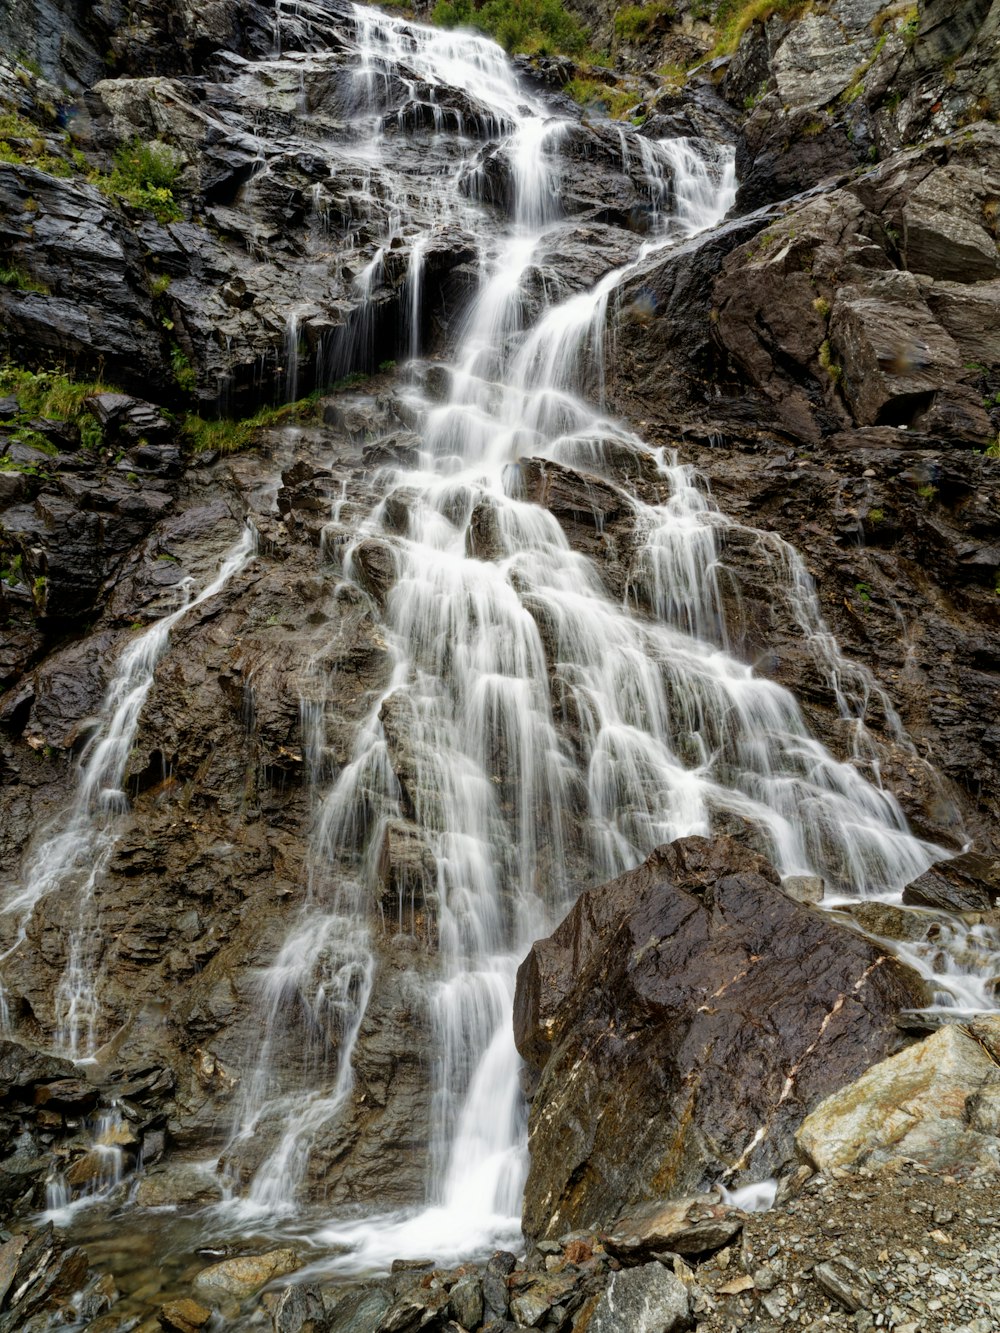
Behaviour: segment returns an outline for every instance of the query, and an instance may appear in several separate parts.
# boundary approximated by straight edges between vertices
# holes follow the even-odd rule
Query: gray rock
[[[260,1254],[244,1256],[225,1260],[210,1266],[198,1273],[193,1282],[199,1292],[214,1298],[234,1297],[240,1299],[258,1290],[270,1281],[294,1271],[302,1265],[296,1252],[288,1247]]]
[[[470,1330],[479,1326],[483,1321],[484,1307],[482,1281],[475,1274],[469,1274],[459,1279],[451,1289],[449,1295],[449,1311],[451,1316],[459,1325]]]
[[[825,887],[822,878],[817,876],[786,876],[781,881],[781,888],[788,896],[803,903],[816,904],[823,900]]]
[[[720,1248],[738,1234],[743,1225],[744,1214],[739,1210],[720,1203],[717,1196],[705,1195],[685,1198],[633,1210],[619,1220],[604,1243],[606,1251],[623,1262],[632,1264],[653,1258],[659,1252],[670,1251],[682,1254],[703,1254]]]
[[[885,424],[912,426],[947,405],[953,415],[953,432],[975,439],[985,438],[990,424],[976,395],[960,383],[964,364],[958,346],[932,316],[913,275],[887,272],[871,276],[863,285],[851,284],[837,290],[830,322],[830,342],[842,371],[841,387],[858,426]]]
[[[488,1262],[482,1280],[485,1319],[505,1318],[509,1307],[509,1293],[507,1279],[516,1266],[516,1257],[508,1251],[496,1251]]]
[[[1000,859],[971,852],[960,855],[949,861],[939,862],[903,890],[903,903],[958,912],[987,912],[1000,898]]]
[[[871,34],[861,29],[851,41],[846,42],[843,28],[831,14],[808,15],[792,27],[777,50],[771,64],[782,102],[793,107],[817,108],[824,105],[840,94],[852,83],[855,71],[875,42]]]
[[[865,1307],[870,1299],[870,1290],[867,1283],[852,1264],[841,1258],[833,1261],[819,1264],[813,1269],[813,1277],[823,1290],[849,1312],[853,1313]]]
[[[673,1274],[659,1263],[650,1263],[642,1266],[613,1273],[604,1292],[594,1301],[589,1320],[585,1322],[587,1333],[670,1333],[686,1326],[689,1313],[689,1296],[684,1284]]]

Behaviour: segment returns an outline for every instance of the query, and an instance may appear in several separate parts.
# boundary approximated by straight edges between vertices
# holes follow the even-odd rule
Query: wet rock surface
[[[529,1143],[532,1158],[522,1215],[527,1236],[538,1238],[594,1223],[607,1227],[624,1205],[698,1189],[719,1179],[735,1181],[772,1174],[795,1154],[791,1137],[805,1110],[894,1047],[894,1012],[922,995],[922,983],[878,950],[851,939],[826,917],[785,897],[768,862],[734,841],[690,838],[655,851],[642,867],[599,889],[587,890],[551,938],[537,943],[519,971],[514,1026],[518,1047],[537,1080],[532,1096]]]

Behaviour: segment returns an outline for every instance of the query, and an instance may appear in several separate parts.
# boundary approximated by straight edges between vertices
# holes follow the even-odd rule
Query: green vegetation
[[[719,37],[712,55],[728,54],[735,50],[747,29],[756,21],[762,21],[777,13],[787,17],[794,17],[807,8],[806,0],[721,0],[714,15]]]
[[[92,180],[107,196],[117,198],[134,207],[150,211],[162,223],[178,220],[183,215],[174,197],[173,188],[179,174],[179,167],[173,152],[169,147],[155,143],[145,143],[135,138],[117,150],[114,156],[114,168],[109,176],[96,175]]]
[[[14,266],[0,266],[0,285],[10,287],[19,290],[38,293],[47,295],[50,291],[46,285],[34,279],[23,270]]]
[[[917,495],[926,500],[931,501],[937,496],[937,488],[933,485],[928,483],[917,487]]]
[[[18,399],[20,409],[14,423],[18,425],[17,438],[36,447],[44,447],[44,452],[55,452],[47,440],[38,445],[27,423],[38,418],[65,421],[76,426],[80,433],[82,448],[98,449],[102,442],[102,429],[99,423],[85,407],[85,400],[92,395],[108,391],[108,386],[100,381],[76,381],[60,369],[31,371],[9,363],[0,365],[0,395],[11,395]]]
[[[867,610],[871,603],[871,592],[870,585],[864,582],[858,582],[853,586],[864,608]]]
[[[919,35],[920,19],[918,7],[914,4],[906,12],[903,23],[900,29],[900,35],[906,46],[910,47],[914,45]]]
[[[814,309],[821,317],[825,319],[829,316],[831,307],[829,301],[821,295],[815,298],[812,303]]]
[[[19,553],[12,556],[9,566],[0,568],[0,580],[10,586],[16,586],[24,581],[22,555]]]
[[[13,110],[0,111],[0,161],[13,165],[31,165],[51,175],[66,177],[74,174],[75,168],[74,163],[50,151],[47,139],[40,134],[39,127]],[[68,134],[60,132],[64,146],[68,152],[70,143]]]
[[[318,394],[313,394],[296,402],[276,407],[263,408],[250,417],[239,420],[230,419],[206,420],[194,414],[186,415],[181,424],[181,433],[195,453],[218,451],[226,454],[237,452],[247,447],[256,431],[290,423],[306,421],[315,414]]]
[[[842,377],[842,367],[833,361],[831,345],[828,339],[821,344],[818,355],[819,364],[836,383]]]
[[[879,508],[871,508],[868,512],[867,518],[873,525],[877,525],[883,522],[885,517],[884,509]]]
[[[565,9],[561,0],[488,0],[478,7],[473,0],[437,0],[431,15],[431,22],[446,28],[463,26],[475,28],[493,38],[509,52],[533,54],[579,54],[587,48],[587,33],[578,20]]]
[[[751,111],[761,102],[768,92],[769,80],[765,79],[758,87],[756,92],[747,95],[744,99],[743,105],[745,110]]]
[[[197,374],[189,359],[177,343],[171,345],[170,356],[171,366],[175,381],[183,393],[193,393],[197,387]]]
[[[33,77],[38,78],[42,77],[43,72],[40,62],[22,50],[17,53],[16,58],[17,63],[30,73]]]
[[[614,16],[614,33],[619,40],[627,42],[641,42],[653,32],[659,25],[668,23],[675,18],[676,12],[673,5],[663,0],[652,0],[651,3],[625,5],[618,9]]]
[[[566,94],[586,109],[613,119],[622,119],[636,106],[639,99],[634,91],[627,90],[592,79],[577,77],[568,82],[564,87]]]
[[[984,456],[995,459],[1000,458],[1000,433],[997,437],[985,450]]]

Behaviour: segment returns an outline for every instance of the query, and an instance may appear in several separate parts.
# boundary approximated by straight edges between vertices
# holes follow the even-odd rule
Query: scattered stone
[[[472,1331],[483,1322],[484,1306],[482,1281],[473,1273],[459,1279],[451,1289],[449,1295],[449,1310],[451,1317],[461,1326]]]
[[[719,1202],[717,1196],[707,1195],[680,1199],[667,1203],[634,1210],[620,1219],[610,1235],[604,1238],[604,1247],[608,1253],[628,1264],[640,1263],[650,1259],[659,1252],[670,1251],[685,1255],[705,1254],[720,1248],[738,1234],[742,1227],[745,1215],[739,1210]]]
[[[208,1323],[212,1316],[212,1310],[193,1300],[186,1298],[165,1303],[159,1310],[158,1319],[164,1329],[173,1330],[177,1333],[196,1333]]]
[[[293,1249],[283,1248],[261,1254],[237,1257],[212,1265],[198,1273],[194,1280],[195,1286],[207,1294],[240,1298],[251,1294],[272,1280],[292,1272],[301,1267],[301,1261]]]
[[[863,1307],[869,1298],[867,1284],[859,1275],[854,1266],[841,1258],[833,1261],[817,1265],[813,1271],[814,1278],[821,1287],[850,1313],[854,1313]]]
[[[822,878],[817,876],[788,876],[781,879],[781,888],[788,896],[797,901],[809,904],[817,904],[823,900],[825,888]]]

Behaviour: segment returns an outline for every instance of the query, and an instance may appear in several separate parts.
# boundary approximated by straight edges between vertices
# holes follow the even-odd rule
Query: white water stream
[[[129,803],[122,786],[141,714],[172,631],[180,620],[215,595],[244,567],[256,550],[256,532],[247,525],[238,541],[226,552],[213,579],[197,594],[188,578],[179,585],[181,606],[136,635],[120,656],[102,702],[97,722],[78,759],[73,798],[28,856],[19,884],[13,887],[1,911],[15,918],[19,927],[14,941],[0,958],[0,967],[23,944],[31,915],[41,899],[57,891],[73,891],[75,924],[67,940],[67,961],[56,995],[56,1047],[71,1058],[92,1056],[100,1011],[98,992],[99,919],[93,897],[127,822]]]
[[[911,835],[896,800],[878,784],[877,749],[863,725],[874,682],[844,661],[821,619],[811,582],[791,548],[761,536],[762,550],[855,735],[855,763],[841,762],[810,735],[793,696],[730,654],[717,578],[719,515],[695,471],[645,443],[582,396],[583,385],[600,386],[609,303],[644,257],[721,220],[735,196],[731,153],[707,143],[651,141],[622,126],[622,161],[643,177],[654,229],[635,244],[635,260],[525,324],[525,284],[542,248],[561,235],[558,148],[570,127],[517,87],[500,50],[481,37],[429,30],[358,7],[356,151],[372,167],[386,167],[393,149],[383,136],[383,94],[398,78],[417,99],[445,87],[471,94],[503,144],[514,196],[512,215],[498,242],[495,219],[458,189],[462,173],[426,184],[439,216],[478,230],[482,280],[456,344],[445,401],[424,394],[418,364],[405,400],[420,429],[420,454],[410,465],[383,469],[376,481],[384,496],[343,556],[343,574],[353,580],[361,541],[386,541],[396,572],[381,621],[393,663],[391,683],[375,701],[352,755],[318,805],[309,902],[261,983],[265,1038],[256,1074],[247,1080],[233,1139],[237,1146],[276,1126],[275,1146],[227,1209],[235,1220],[296,1215],[311,1151],[348,1107],[353,1089],[352,1061],[379,973],[372,911],[394,829],[405,819],[429,866],[398,906],[400,931],[422,902],[436,949],[431,972],[413,970],[411,990],[429,1025],[432,1126],[425,1206],[408,1213],[378,1213],[328,1223],[314,1238],[347,1252],[329,1265],[340,1272],[383,1267],[398,1257],[456,1258],[518,1234],[525,1161],[524,1116],[510,1022],[516,968],[533,940],[551,929],[582,885],[566,867],[578,857],[596,883],[637,864],[654,846],[686,834],[708,833],[720,816],[743,816],[762,830],[782,875],[820,873],[837,894],[892,897],[943,853]],[[602,474],[623,454],[643,458],[659,479],[660,504],[620,497],[638,535],[625,603],[609,597],[596,563],[572,549],[553,514],[523,497],[530,457]],[[274,1089],[274,1062],[293,1004],[332,1042],[333,1066],[312,1090]],[[358,284],[364,288],[396,234],[413,242],[407,343],[418,348],[424,248],[434,233],[412,232],[401,204]],[[470,555],[471,525],[490,534],[491,550]]]
[[[323,546],[336,578],[361,585],[360,544],[385,542],[395,573],[384,607],[375,609],[393,669],[329,788],[316,787],[307,902],[260,981],[261,1046],[246,1062],[227,1162],[258,1141],[267,1147],[211,1224],[302,1229],[339,1253],[330,1270],[373,1270],[402,1257],[460,1258],[518,1238],[526,1158],[524,1109],[510,1023],[516,970],[533,941],[553,928],[580,889],[636,866],[656,845],[742,817],[759,828],[782,875],[820,873],[836,895],[891,898],[943,853],[911,835],[896,799],[879,785],[878,748],[863,724],[873,698],[894,726],[890,705],[864,670],[844,660],[822,620],[811,581],[794,551],[772,535],[758,534],[761,553],[852,733],[852,763],[839,760],[811,735],[794,697],[732,654],[719,578],[720,531],[738,526],[718,512],[696,471],[604,414],[600,401],[607,332],[622,287],[650,255],[720,221],[735,197],[732,152],[706,142],[648,140],[627,124],[618,128],[623,171],[642,183],[650,221],[629,262],[562,300],[550,294],[580,286],[547,259],[573,231],[561,212],[559,151],[574,127],[518,86],[500,48],[478,36],[434,31],[357,6],[354,13],[353,112],[337,132],[337,162],[353,157],[367,238],[334,262],[349,265],[363,311],[350,327],[362,350],[374,348],[376,294],[396,242],[410,246],[402,347],[420,353],[428,254],[456,229],[475,242],[480,278],[439,392],[441,367],[414,362],[403,396],[421,443],[408,464],[382,467],[374,482],[382,498],[348,543]],[[99,921],[93,897],[124,824],[123,778],[143,707],[173,625],[237,574],[255,550],[249,529],[206,588],[134,640],[121,656],[64,817],[42,839],[3,909],[19,922],[18,948],[37,902],[72,886],[80,908],[57,998],[58,1043],[68,1054],[91,1055],[99,1016]],[[382,1211],[376,1198],[317,1227],[300,1221],[314,1157],[353,1108],[355,1055],[380,981],[381,941],[414,934],[403,993],[426,1051],[430,1136],[424,1202],[407,1212]],[[615,502],[632,526],[625,595],[610,596],[599,562],[572,548],[554,514],[530,498],[545,465],[612,479],[622,458],[638,461],[650,503],[620,491]],[[947,1003],[986,1009],[993,934],[955,924],[955,937],[911,954]],[[322,70],[325,52],[242,65],[237,80],[251,105],[308,64]],[[435,176],[411,153],[412,180],[397,162],[407,126],[426,125],[457,148]],[[505,224],[488,205],[483,141],[499,143],[513,201]],[[303,707],[305,753],[315,761],[326,749],[320,666]],[[287,311],[286,392],[300,393],[303,304]],[[385,906],[386,867],[404,844],[418,853],[397,876],[398,901]],[[304,2],[282,7],[322,34],[323,5]],[[282,1082],[290,1038],[299,1058],[299,1082]],[[594,514],[615,483],[593,482]]]

